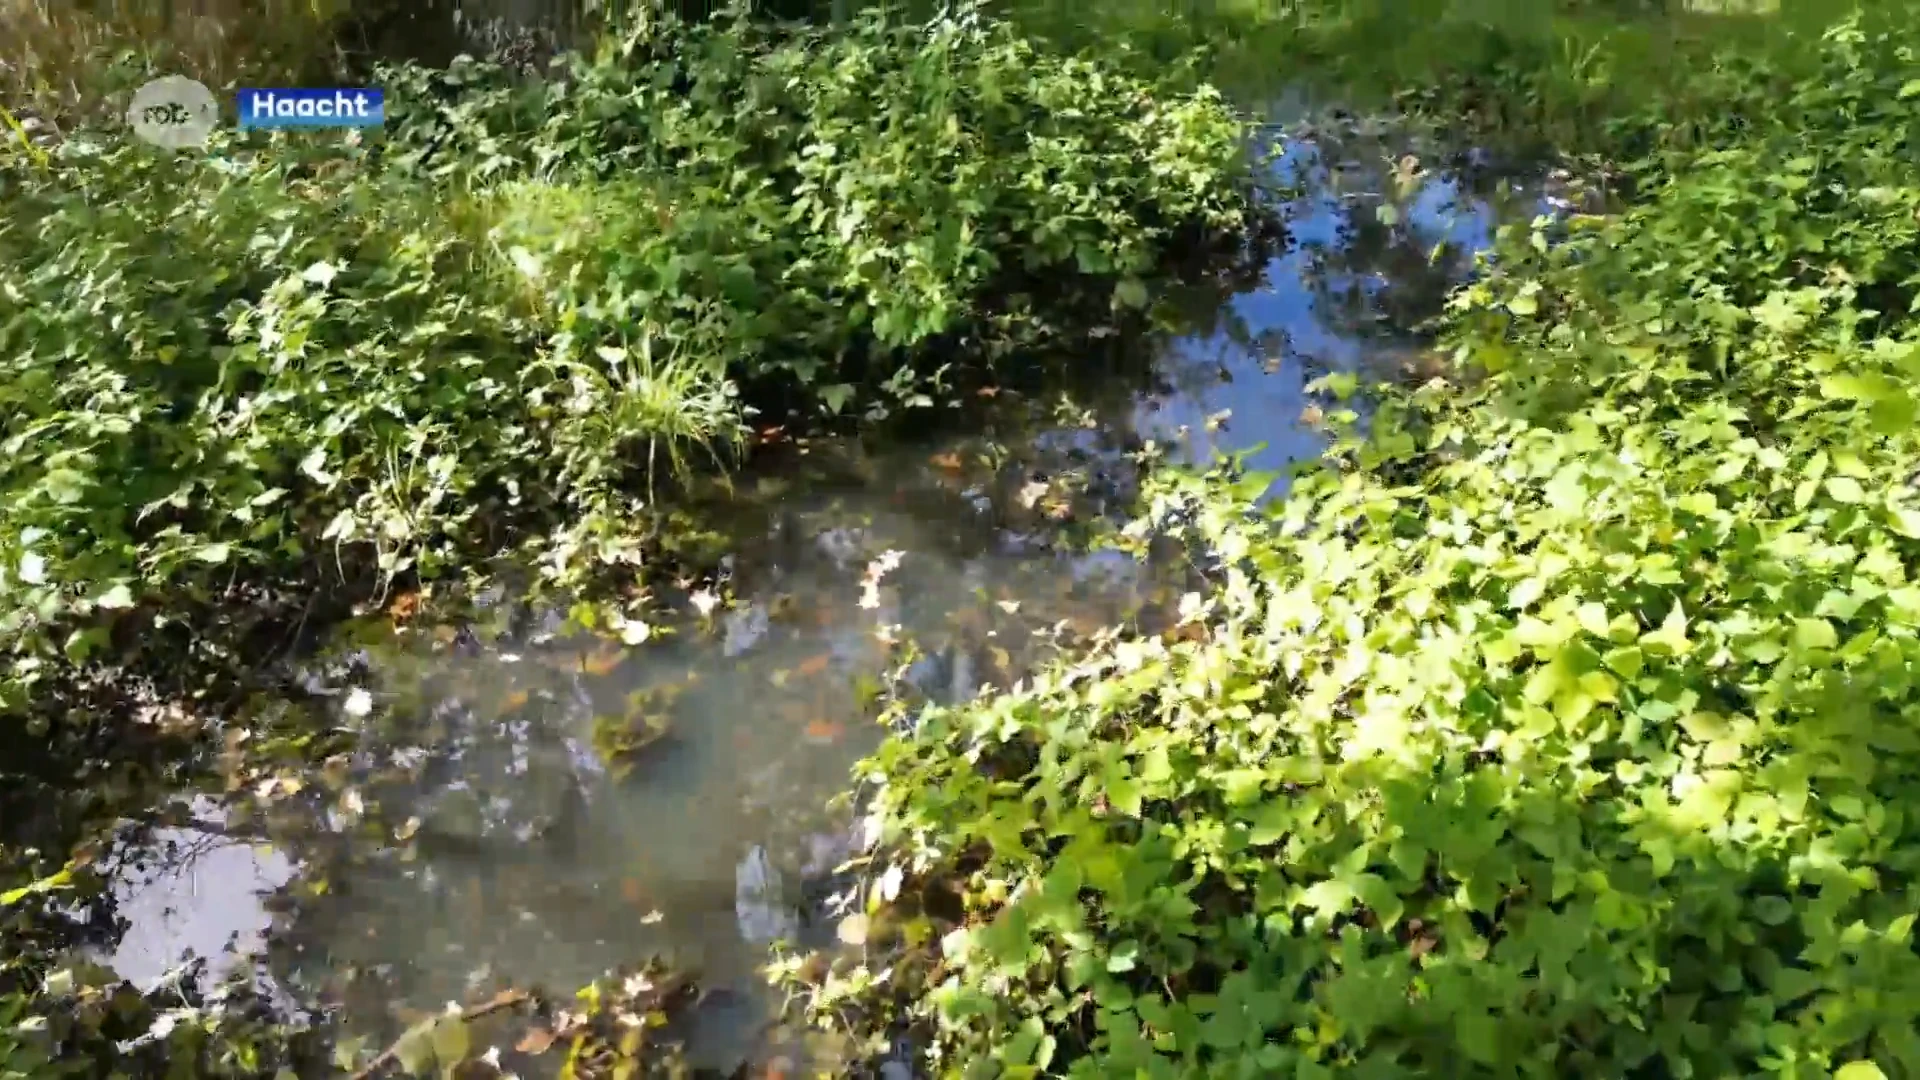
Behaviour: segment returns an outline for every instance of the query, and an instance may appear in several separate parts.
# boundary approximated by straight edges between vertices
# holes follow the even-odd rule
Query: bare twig
[[[487,1002],[464,1009],[458,1016],[459,1023],[469,1023],[489,1015],[527,1003],[534,999],[530,993],[520,990],[504,990]],[[369,1080],[382,1069],[399,1060],[399,1049],[405,1038],[405,1034],[353,1076],[352,1080]]]

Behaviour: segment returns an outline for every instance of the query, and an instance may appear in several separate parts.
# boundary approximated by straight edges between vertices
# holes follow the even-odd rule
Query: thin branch
[[[530,1002],[533,998],[530,993],[520,990],[507,990],[501,992],[485,1003],[467,1008],[458,1014],[458,1023],[469,1023],[489,1015]],[[388,1065],[398,1062],[400,1046],[407,1036],[403,1034],[400,1038],[353,1076],[352,1080],[368,1080]]]

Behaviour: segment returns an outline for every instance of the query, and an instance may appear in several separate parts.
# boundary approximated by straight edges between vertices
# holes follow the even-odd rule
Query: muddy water
[[[336,1010],[350,1029],[389,1034],[395,1019],[506,986],[571,987],[646,953],[665,952],[736,995],[694,1035],[698,1056],[720,1065],[752,1052],[767,1009],[754,974],[771,940],[831,940],[815,900],[855,837],[850,821],[828,803],[848,787],[849,767],[885,736],[864,710],[877,679],[916,649],[915,686],[947,700],[1000,684],[1101,626],[1151,614],[1178,595],[1181,569],[1074,552],[1073,534],[1123,504],[1131,471],[1122,450],[1149,440],[1188,462],[1255,447],[1254,466],[1273,469],[1317,451],[1305,384],[1318,373],[1408,354],[1404,309],[1431,309],[1500,211],[1364,142],[1320,150],[1301,140],[1277,164],[1276,175],[1308,192],[1289,206],[1294,244],[1258,288],[1205,318],[1206,330],[1161,342],[1161,385],[1053,413],[1036,403],[1016,426],[941,443],[876,452],[849,445],[788,449],[774,466],[743,478],[722,515],[734,554],[721,578],[671,587],[661,597],[672,612],[636,647],[617,635],[561,634],[559,617],[524,618],[502,604],[496,624],[473,630],[393,626],[377,616],[316,669],[312,717],[332,727],[336,753],[309,774],[235,777],[239,796],[223,808],[204,803],[162,838],[198,853],[190,859],[143,842],[144,866],[123,871],[115,890],[129,927],[107,960],[128,978],[153,979],[186,952],[253,954],[283,992]]]

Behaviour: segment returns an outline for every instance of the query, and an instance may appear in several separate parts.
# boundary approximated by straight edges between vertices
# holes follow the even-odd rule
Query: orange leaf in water
[[[503,711],[512,711],[520,709],[528,703],[530,695],[526,689],[513,691],[503,699],[502,706]]]
[[[417,592],[406,592],[397,595],[387,609],[390,619],[397,624],[410,620],[418,611],[421,605],[421,595]]]
[[[844,726],[837,722],[826,720],[816,720],[808,723],[805,729],[805,735],[809,740],[817,742],[829,742],[836,741],[844,732]]]
[[[624,658],[624,650],[608,647],[581,658],[581,667],[586,673],[597,676],[604,676],[618,667]]]
[[[557,1036],[551,1029],[537,1027],[531,1029],[520,1039],[515,1048],[517,1052],[537,1055],[546,1052],[556,1040]]]
[[[808,658],[800,663],[793,669],[796,674],[807,676],[819,675],[828,669],[832,660],[832,654],[824,652]]]
[[[951,472],[960,472],[964,466],[961,458],[957,452],[944,452],[932,456],[929,460],[932,465],[943,470]]]
[[[629,877],[621,880],[621,892],[624,899],[631,904],[640,905],[644,903],[646,898],[644,888],[637,879]]]

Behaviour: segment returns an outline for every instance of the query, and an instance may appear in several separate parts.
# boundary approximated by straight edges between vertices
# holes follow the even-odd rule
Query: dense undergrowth
[[[645,596],[640,568],[675,538],[665,498],[685,473],[729,467],[751,423],[827,424],[933,414],[985,379],[1016,381],[1082,362],[1090,334],[1145,322],[1151,283],[1175,262],[1258,231],[1243,126],[1216,93],[1174,92],[1089,59],[1052,54],[965,7],[929,25],[870,16],[820,32],[728,15],[689,25],[656,4],[594,50],[534,75],[522,65],[463,60],[443,70],[405,64],[379,73],[399,108],[381,137],[218,133],[207,151],[174,155],[132,141],[84,108],[0,153],[0,815],[11,840],[1,871],[0,1076],[63,1055],[80,1072],[106,1068],[156,1005],[105,989],[38,997],[88,870],[66,851],[80,826],[121,814],[150,742],[207,733],[314,628],[389,585],[466,584],[503,564],[533,567],[556,594],[610,589],[614,632]],[[206,1012],[126,1062],[143,1070],[172,1052],[190,1072],[244,1074],[297,1049],[235,1006],[205,1039]]]
[[[1629,183],[1620,213],[1509,229],[1445,320],[1456,371],[1416,390],[1327,384],[1326,417],[1346,434],[1272,506],[1233,469],[1161,479],[1135,533],[1183,536],[1215,581],[1167,637],[1121,634],[1013,692],[949,710],[901,701],[914,726],[862,769],[879,827],[858,954],[784,968],[813,1021],[879,1054],[910,1033],[936,1076],[1920,1076],[1920,962],[1913,949],[1920,498],[1914,490],[1920,215],[1913,10],[1887,2],[1823,34],[1719,15],[1656,24],[1580,23],[1596,4],[1515,30],[1461,16],[1418,65],[1356,47],[1395,24],[1390,5],[1326,5],[1341,17],[1285,30],[1303,62],[1436,120],[1594,156]],[[383,144],[227,140],[198,162],[72,136],[44,161],[19,151],[0,172],[6,608],[9,762],[88,756],[142,728],[109,702],[196,646],[220,669],[261,654],[235,610],[297,611],[323,585],[460,574],[500,553],[542,561],[560,586],[647,554],[675,454],[724,456],[752,404],[830,418],[919,410],[970,371],[1073,349],[1055,322],[1123,319],[1170,248],[1247,226],[1240,129],[1215,95],[1180,96],[1121,73],[1125,58],[1069,61],[965,18],[928,33],[875,21],[797,40],[744,25],[650,25],[547,82],[482,64],[388,76],[441,106],[407,115]],[[325,1071],[327,1047],[254,1006],[140,997],[58,972],[57,904],[86,873],[53,848],[10,860],[0,905],[13,951],[0,960],[0,1075],[51,1069],[245,1075]],[[610,1068],[631,1017],[665,1005],[621,1002],[576,1024],[589,1063]],[[460,1019],[417,1029],[410,1064],[467,1049]],[[48,786],[8,776],[7,825]],[[160,1017],[165,1039],[123,1050]]]
[[[440,578],[500,554],[535,559],[562,585],[642,559],[655,511],[651,490],[695,454],[722,459],[757,406],[805,407],[808,416],[933,409],[943,390],[1075,340],[1062,311],[1125,321],[1172,243],[1238,234],[1247,222],[1241,129],[1216,96],[1157,98],[1149,85],[1036,51],[1001,27],[959,17],[923,31],[874,19],[829,35],[771,35],[746,22],[690,27],[662,17],[550,80],[528,81],[490,64],[389,72],[398,98],[446,102],[406,112],[379,146],[335,138],[224,138],[208,155],[176,156],[79,132],[45,161],[20,151],[6,159],[4,253],[5,530],[6,705],[47,704],[46,681],[166,640],[148,626],[256,594],[395,577]]]
[[[1212,560],[1216,585],[1166,637],[1123,636],[1016,691],[954,709],[918,705],[918,735],[891,743],[867,767],[881,841],[870,870],[868,956],[790,972],[821,1026],[876,1040],[912,1031],[939,1075],[1203,1076],[1868,1077],[1920,1075],[1916,786],[1920,779],[1920,512],[1914,380],[1920,373],[1920,145],[1915,139],[1912,11],[1889,5],[1839,23],[1786,62],[1730,41],[1686,80],[1697,111],[1676,118],[1658,100],[1614,114],[1589,145],[1614,147],[1637,198],[1617,215],[1510,227],[1446,319],[1457,372],[1412,391],[1379,388],[1365,422],[1329,403],[1349,431],[1270,508],[1233,471],[1163,479],[1141,527],[1176,532]]]

